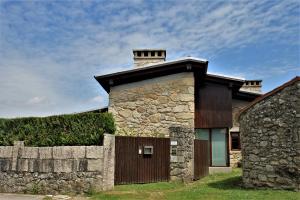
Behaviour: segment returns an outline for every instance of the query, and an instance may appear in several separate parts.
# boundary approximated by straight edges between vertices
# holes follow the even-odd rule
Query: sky
[[[187,56],[204,58],[209,61],[208,72],[240,77],[247,79],[263,79],[263,92],[267,92],[300,74],[300,1],[287,0],[283,1],[250,1],[242,0],[238,1],[166,0],[148,0],[72,1],[8,1],[0,0],[0,117],[44,116],[58,114],[79,112],[108,106],[108,95],[96,81],[93,76],[132,69],[133,61],[132,49],[145,48],[162,48],[167,50],[167,61]]]

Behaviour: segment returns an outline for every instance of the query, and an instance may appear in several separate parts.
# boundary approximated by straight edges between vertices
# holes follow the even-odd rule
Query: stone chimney
[[[262,83],[261,85],[262,81],[263,80],[246,80],[242,87],[241,86],[240,91],[243,91],[257,93],[262,93],[261,91]]]
[[[162,49],[135,49],[133,50],[134,58],[134,67],[137,68],[143,67],[143,66],[156,63],[163,62],[165,61],[166,57],[166,50]]]

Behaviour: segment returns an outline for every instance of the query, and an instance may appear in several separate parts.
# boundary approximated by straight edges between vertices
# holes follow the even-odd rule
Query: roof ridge
[[[238,118],[246,111],[256,104],[267,98],[276,94],[284,89],[289,86],[293,84],[298,81],[300,81],[300,76],[297,76],[295,77],[289,81],[279,86],[267,93],[257,98],[253,101],[247,106],[241,110],[240,111],[238,114]]]

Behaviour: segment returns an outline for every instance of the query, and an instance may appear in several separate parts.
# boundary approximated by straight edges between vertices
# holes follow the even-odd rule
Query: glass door
[[[211,132],[211,146],[212,162],[212,166],[226,166],[227,164],[227,152],[226,133],[226,129],[212,129]]]

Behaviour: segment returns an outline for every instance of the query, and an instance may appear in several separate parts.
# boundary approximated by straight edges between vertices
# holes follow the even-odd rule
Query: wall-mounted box
[[[171,146],[176,146],[178,144],[176,140],[171,140]]]
[[[144,152],[143,150],[144,154],[145,155],[152,155],[153,153],[153,146],[144,146]]]

